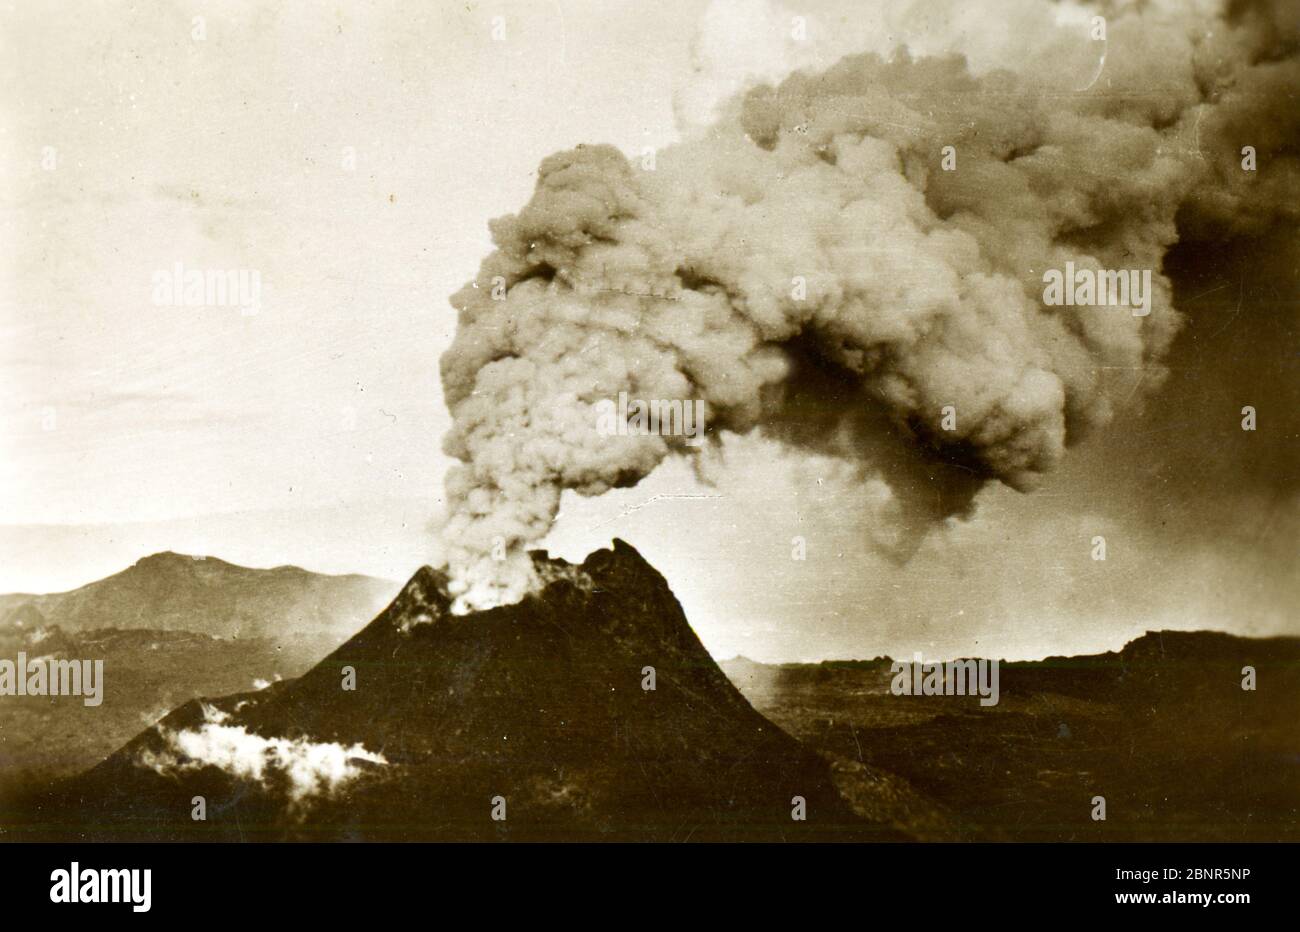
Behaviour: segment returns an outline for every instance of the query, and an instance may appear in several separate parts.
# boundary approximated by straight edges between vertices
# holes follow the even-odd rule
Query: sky
[[[0,522],[0,591],[59,591],[107,575],[158,549],[210,554],[251,566],[295,564],[323,572],[367,572],[400,582],[429,557],[443,500],[441,438],[450,425],[437,365],[456,328],[448,297],[472,277],[490,245],[487,222],[526,203],[545,155],[583,143],[608,142],[630,156],[671,143],[745,81],[833,63],[845,51],[907,43],[918,53],[961,44],[979,69],[1016,54],[1014,31],[968,28],[969,5],[943,4],[905,16],[829,2],[802,4],[811,40],[791,42],[788,11],[769,3],[617,5],[565,2],[521,4],[99,4],[12,3],[0,10]],[[1148,403],[1078,450],[1031,496],[993,485],[981,493],[975,516],[932,533],[906,565],[882,557],[822,478],[831,465],[750,436],[725,443],[710,485],[684,462],[668,462],[638,486],[589,500],[567,495],[549,549],[574,561],[622,536],[663,572],[710,651],[765,660],[978,653],[1013,658],[1112,649],[1148,629],[1212,627],[1252,635],[1300,632],[1300,502],[1296,490],[1296,244],[1293,230],[1215,248],[1179,247],[1168,259],[1177,304],[1190,319],[1171,356],[1171,380]],[[180,261],[185,267],[256,270],[263,285],[260,308],[158,306],[153,277]],[[1242,433],[1239,409],[1258,406],[1262,430]],[[808,539],[807,560],[790,559],[792,536]],[[1107,537],[1108,560],[1091,559],[1092,538]]]

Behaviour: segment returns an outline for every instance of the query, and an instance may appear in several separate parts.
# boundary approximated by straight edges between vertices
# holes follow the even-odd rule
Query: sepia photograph
[[[428,863],[483,841],[588,849],[595,843],[809,844],[828,862],[943,874],[955,858],[1007,873],[1058,869],[1080,902],[1232,908],[1261,902],[1257,856],[1280,867],[1300,840],[1300,13],[1294,0],[339,0],[20,0],[0,8],[0,847],[20,897],[43,908],[95,904],[107,914],[170,913],[180,872],[278,870],[288,842],[318,883],[340,864],[410,860],[390,843],[434,843]]]

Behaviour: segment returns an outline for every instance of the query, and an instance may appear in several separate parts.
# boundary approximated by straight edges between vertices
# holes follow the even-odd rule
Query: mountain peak
[[[391,626],[405,632],[417,625],[432,623],[450,614],[451,599],[447,594],[447,578],[445,574],[426,565],[419,568],[391,603],[373,624]]]
[[[140,566],[154,566],[183,563],[190,561],[202,562],[207,558],[180,553],[169,550],[154,553],[141,558],[133,565]]]
[[[126,572],[134,572],[140,574],[150,574],[154,573],[172,575],[180,574],[209,576],[227,570],[244,570],[219,558],[201,555],[193,555],[167,550],[147,555],[137,560]]]
[[[625,572],[635,568],[636,572],[648,574],[666,585],[666,581],[658,571],[632,546],[620,538],[613,538],[611,548],[593,551],[582,565],[584,570],[601,572],[611,567],[618,567]]]

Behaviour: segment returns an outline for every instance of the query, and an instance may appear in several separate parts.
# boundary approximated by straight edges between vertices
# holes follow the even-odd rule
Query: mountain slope
[[[28,659],[47,658],[58,661],[103,660],[105,686],[102,705],[87,708],[79,696],[7,695],[0,699],[0,795],[22,785],[37,785],[84,771],[106,757],[166,713],[195,697],[249,690],[259,680],[267,683],[304,672],[337,644],[337,639],[286,634],[275,638],[219,638],[183,631],[97,629],[70,634],[27,615],[25,625],[0,626],[0,658],[15,662],[22,652]]]
[[[664,580],[632,548],[618,540],[577,567],[534,554],[547,587],[518,604],[462,617],[450,616],[442,577],[425,567],[372,623],[301,678],[259,692],[182,707],[42,804],[38,819],[64,819],[94,838],[241,839],[561,839],[678,840],[899,837],[856,817],[834,789],[827,763],[756,713],[705,652]],[[190,818],[195,795],[207,800],[207,821]],[[794,797],[803,797],[806,820],[792,818]],[[348,670],[355,672],[355,690],[343,689]],[[652,666],[655,689],[642,688]]]
[[[124,571],[68,592],[42,595],[15,594],[0,596],[0,627],[30,625],[35,618],[69,632],[106,628],[192,631],[216,637],[265,637],[286,633],[326,632],[341,637],[355,630],[361,620],[372,616],[393,594],[395,583],[359,575],[327,576],[288,566],[262,570],[238,566],[212,557],[202,559],[166,551],[142,559]]]

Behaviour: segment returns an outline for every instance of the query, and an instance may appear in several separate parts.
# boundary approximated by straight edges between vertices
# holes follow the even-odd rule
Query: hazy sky
[[[161,548],[208,553],[255,566],[290,562],[329,572],[362,571],[402,579],[425,560],[447,462],[438,445],[448,423],[436,364],[456,325],[447,297],[472,276],[489,245],[487,222],[527,201],[542,157],[581,142],[609,142],[630,155],[667,143],[744,77],[798,64],[830,64],[844,49],[909,42],[922,52],[961,25],[960,3],[900,31],[895,20],[826,3],[805,4],[814,42],[789,48],[786,17],[765,4],[741,3],[731,14],[693,2],[623,5],[565,2],[490,4],[14,4],[0,12],[0,282],[0,591],[45,591],[81,585]],[[754,439],[733,445],[719,486],[703,487],[682,463],[670,463],[637,488],[566,504],[552,543],[571,560],[621,535],[666,575],[711,651],[773,659],[935,652],[1026,656],[1110,648],[1151,627],[1220,627],[1245,633],[1300,632],[1296,457],[1296,250],[1279,239],[1182,256],[1175,296],[1192,321],[1172,359],[1174,377],[1143,414],[1129,414],[1099,442],[1081,449],[1031,497],[998,486],[983,493],[978,517],[931,537],[906,567],[874,555],[858,522],[821,491],[818,461],[797,461]],[[260,312],[154,305],[153,274],[181,261],[186,267],[257,270],[263,287]],[[1257,404],[1267,436],[1244,436],[1238,425],[1242,404]],[[976,63],[993,64],[1012,44],[970,40]],[[808,560],[790,560],[790,536],[808,537]],[[1090,539],[1107,535],[1108,561],[1090,560]]]

